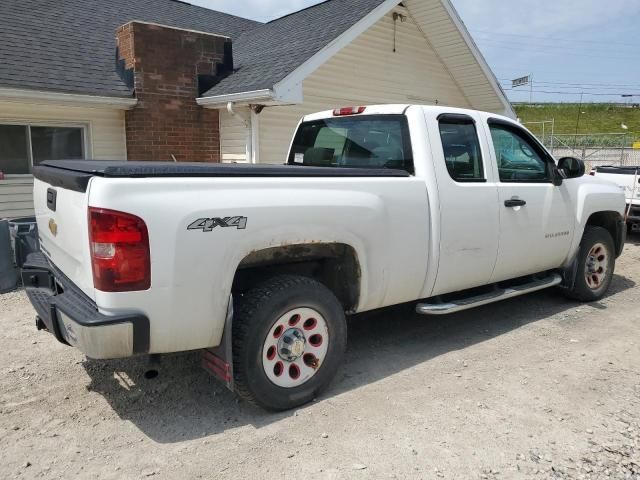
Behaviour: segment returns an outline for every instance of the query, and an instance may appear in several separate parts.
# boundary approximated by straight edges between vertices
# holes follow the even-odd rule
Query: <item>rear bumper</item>
[[[93,301],[89,298],[68,279],[40,253],[30,254],[23,267],[22,278],[28,296],[38,315],[37,322],[38,328],[45,329],[54,335],[59,342],[78,348],[92,359],[108,359],[129,357],[138,354],[148,353],[150,339],[148,318],[140,314],[132,314],[109,316],[101,314]]]

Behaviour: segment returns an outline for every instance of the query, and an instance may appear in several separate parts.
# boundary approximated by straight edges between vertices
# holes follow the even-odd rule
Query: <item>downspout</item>
[[[251,163],[255,164],[260,163],[259,156],[260,158],[260,146],[259,142],[260,138],[260,130],[259,115],[261,111],[261,106],[251,106],[251,124],[252,146],[252,152]]]
[[[254,153],[254,137],[258,135],[254,133],[254,129],[253,114],[248,118],[236,111],[235,108],[236,104],[232,102],[227,102],[227,112],[243,124],[247,133],[246,136],[246,157],[248,162],[252,163],[256,163],[256,159]]]

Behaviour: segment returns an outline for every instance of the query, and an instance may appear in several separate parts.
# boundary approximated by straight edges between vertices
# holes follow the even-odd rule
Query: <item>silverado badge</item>
[[[58,226],[54,219],[50,219],[49,222],[48,227],[49,225],[49,229],[54,237],[57,236],[58,232]]]

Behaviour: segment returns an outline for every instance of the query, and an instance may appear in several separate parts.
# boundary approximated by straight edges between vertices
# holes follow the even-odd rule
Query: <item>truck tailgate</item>
[[[44,180],[36,178],[34,182],[34,205],[42,251],[54,265],[89,297],[95,301],[95,294],[89,248],[88,227],[88,191],[78,191],[51,184]]]

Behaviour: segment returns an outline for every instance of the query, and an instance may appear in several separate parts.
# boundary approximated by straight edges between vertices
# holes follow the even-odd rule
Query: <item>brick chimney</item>
[[[128,160],[172,160],[172,155],[179,161],[219,162],[220,158],[218,111],[201,107],[196,103],[196,99],[206,87],[216,83],[216,79],[232,71],[231,42],[227,37],[134,21],[120,27],[116,33],[118,71],[125,82],[134,89],[138,103],[135,108],[126,112],[126,131]]]

